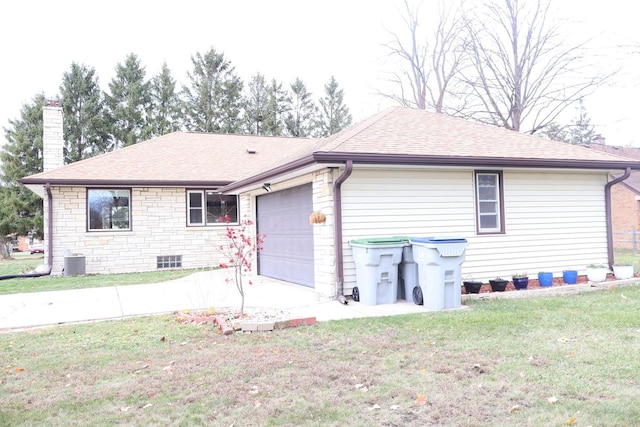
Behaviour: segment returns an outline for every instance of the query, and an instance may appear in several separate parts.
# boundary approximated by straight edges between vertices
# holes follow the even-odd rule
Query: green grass
[[[616,263],[628,265],[634,265],[636,271],[638,271],[638,267],[640,264],[640,252],[638,252],[634,256],[632,249],[616,249],[615,251],[614,258]]]
[[[0,335],[0,425],[141,425],[304,426],[439,425],[462,426],[624,426],[640,424],[640,287],[636,285],[569,296],[503,300],[469,301],[467,309],[399,316],[324,322],[315,326],[265,333],[220,335],[210,326],[185,325],[168,316],[56,327]]]
[[[34,269],[39,265],[44,263],[44,258],[42,254],[14,253],[12,259],[8,260],[0,259],[0,276],[4,275],[25,273]]]
[[[0,281],[0,295],[19,293],[76,289],[99,287],[120,286],[163,282],[180,278],[201,270],[167,270],[138,273],[104,275],[68,276],[46,276],[35,278],[19,278]],[[43,255],[18,254],[11,260],[0,260],[0,275],[19,274],[28,272],[43,263]]]

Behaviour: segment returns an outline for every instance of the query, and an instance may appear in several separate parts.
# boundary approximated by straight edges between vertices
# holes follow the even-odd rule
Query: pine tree
[[[150,136],[159,136],[182,129],[182,102],[179,95],[176,91],[176,82],[172,75],[165,61],[163,65],[160,73],[152,78],[150,86],[150,92],[151,106],[149,116],[149,126]]]
[[[30,104],[24,104],[21,110],[20,119],[9,120],[10,128],[4,128],[6,141],[0,153],[0,158],[2,165],[2,182],[11,185],[18,185],[18,179],[43,171],[43,109],[45,98],[43,93],[36,95]]]
[[[266,133],[264,127],[268,113],[268,109],[269,95],[264,76],[258,73],[252,77],[248,85],[248,93],[245,98],[244,103],[245,107],[244,111],[245,125],[245,129],[246,133],[251,134],[261,135]]]
[[[287,98],[287,110],[285,119],[286,133],[291,136],[296,137],[306,137],[310,136],[312,131],[315,112],[315,107],[312,98],[312,94],[308,92],[305,85],[302,80],[296,78],[295,82],[290,85],[291,90]]]
[[[569,133],[569,140],[572,144],[581,145],[588,145],[594,142],[596,138],[595,128],[591,124],[591,120],[587,112],[582,98],[580,97],[578,107],[578,115],[573,124]]]
[[[43,168],[43,143],[42,139],[43,129],[43,107],[45,99],[44,94],[37,94],[31,104],[24,104],[21,110],[21,118],[9,121],[10,128],[4,128],[6,141],[0,152],[1,170],[0,181],[5,184],[0,193],[0,235],[5,236],[10,233],[26,234],[32,231],[41,237],[43,233],[43,207],[41,198],[20,184],[18,180],[29,175],[42,172]]]
[[[187,74],[191,85],[183,87],[184,108],[187,128],[192,131],[209,132],[238,133],[242,127],[241,117],[242,109],[242,96],[243,82],[237,75],[231,63],[225,59],[223,54],[217,52],[212,48],[203,55],[199,53],[192,57],[193,71]]]
[[[128,146],[147,139],[150,134],[147,119],[147,111],[150,104],[149,83],[145,81],[145,68],[141,67],[139,58],[131,52],[126,58],[124,64],[118,63],[116,67],[116,75],[109,84],[110,93],[106,95],[106,102],[109,109],[109,116],[111,121],[113,136],[117,147]]]
[[[316,123],[315,135],[318,137],[327,137],[343,129],[351,124],[352,118],[348,108],[344,103],[344,94],[342,89],[338,89],[338,84],[335,78],[332,76],[329,82],[325,84],[325,96],[319,100],[320,108]]]
[[[282,83],[277,82],[276,79],[272,79],[270,84],[267,89],[268,98],[267,113],[264,120],[263,133],[266,135],[277,136],[281,136],[284,134],[286,114],[288,109],[287,98],[287,94],[282,88]]]
[[[112,141],[108,130],[103,97],[94,68],[72,62],[70,72],[64,73],[62,83],[60,87],[64,117],[65,162],[70,163],[100,154],[110,150]]]

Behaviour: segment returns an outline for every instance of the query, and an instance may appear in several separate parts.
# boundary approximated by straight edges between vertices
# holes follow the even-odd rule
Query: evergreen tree
[[[245,98],[244,103],[245,107],[244,111],[245,125],[245,129],[248,134],[252,134],[261,135],[266,133],[264,127],[268,113],[269,94],[264,75],[258,73],[252,77],[248,85],[248,93]]]
[[[150,136],[160,136],[171,132],[180,130],[182,127],[182,103],[179,95],[176,91],[176,80],[172,77],[170,69],[164,62],[160,73],[152,78],[150,88],[151,107],[149,117]]]
[[[276,79],[272,79],[270,84],[267,89],[268,99],[267,112],[264,121],[263,132],[265,135],[278,136],[284,135],[286,113],[288,108],[287,99],[287,94],[282,87],[282,83],[277,82]]]
[[[109,84],[110,93],[106,95],[106,102],[109,109],[109,116],[111,121],[113,136],[115,140],[116,147],[128,146],[147,139],[150,134],[147,119],[147,113],[150,103],[149,83],[145,81],[145,68],[141,67],[139,58],[131,52],[126,58],[124,64],[118,63],[116,67],[116,75]]]
[[[569,133],[569,142],[578,145],[588,145],[594,142],[596,138],[595,128],[591,124],[591,120],[586,111],[582,98],[579,98],[578,115],[573,124]]]
[[[203,55],[199,53],[192,57],[193,71],[187,74],[191,87],[183,86],[184,103],[184,109],[187,122],[187,128],[192,131],[209,132],[238,133],[241,129],[242,96],[243,82],[235,73],[235,69],[222,53],[218,53],[212,48]]]
[[[64,73],[62,83],[60,87],[64,117],[65,163],[70,163],[109,151],[111,140],[108,130],[102,93],[99,87],[98,79],[93,68],[73,62],[69,72]]]
[[[0,181],[6,185],[0,190],[0,236],[5,236],[10,233],[26,234],[31,231],[35,232],[37,236],[43,236],[43,207],[41,198],[20,184],[18,180],[29,175],[42,172],[43,168],[43,143],[42,139],[43,129],[43,107],[45,99],[44,94],[37,94],[31,104],[24,104],[21,110],[21,118],[9,121],[9,128],[4,128],[6,141],[0,153],[1,169]]]
[[[570,138],[565,126],[563,126],[555,122],[552,122],[546,126],[546,127],[535,134],[536,135],[550,140],[566,142],[570,142]]]
[[[338,89],[338,84],[333,75],[329,82],[325,84],[325,96],[319,100],[320,108],[316,122],[316,126],[315,133],[317,137],[327,137],[343,129],[351,124],[352,118],[348,108],[344,103],[344,94],[342,89]]]
[[[312,131],[315,112],[315,107],[312,98],[312,94],[308,92],[305,85],[302,80],[296,78],[295,82],[290,86],[291,90],[287,98],[287,110],[285,119],[286,133],[291,136],[296,137],[306,137],[310,136]]]
[[[9,120],[9,128],[4,128],[6,141],[0,153],[0,158],[2,165],[2,181],[10,186],[18,185],[18,179],[43,171],[43,108],[45,100],[44,94],[40,93],[35,96],[30,104],[23,104],[20,119]]]

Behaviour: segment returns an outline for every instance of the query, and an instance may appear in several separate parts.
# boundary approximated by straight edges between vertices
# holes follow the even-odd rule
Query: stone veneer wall
[[[131,193],[132,219],[132,231],[122,231],[87,232],[86,205],[86,187],[56,187],[52,189],[53,199],[53,274],[61,273],[64,263],[65,250],[86,256],[86,274],[101,274],[150,271],[157,269],[157,256],[174,255],[182,255],[182,268],[204,268],[218,265],[219,254],[216,249],[224,240],[226,228],[222,226],[194,227],[186,227],[186,188],[132,188]]]
[[[315,289],[321,296],[334,299],[336,295],[335,258],[334,231],[335,226],[333,204],[333,184],[334,180],[337,176],[337,169],[327,169],[313,174],[313,206],[314,212],[322,212],[326,217],[326,222],[322,224],[313,224],[314,244],[314,261]]]

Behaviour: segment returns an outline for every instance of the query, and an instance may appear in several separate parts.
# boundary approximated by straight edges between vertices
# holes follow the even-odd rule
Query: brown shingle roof
[[[318,141],[304,138],[285,138],[239,135],[175,132],[98,156],[70,164],[58,169],[33,175],[21,181],[25,183],[43,183],[47,182],[68,184],[74,181],[89,183],[104,182],[129,184],[151,182],[174,183],[228,183],[256,173],[301,151],[305,152]]]
[[[595,152],[587,148],[561,142],[549,140],[501,128],[422,110],[403,107],[393,107],[331,137],[318,151],[353,153],[397,154],[429,156],[446,156],[541,159],[564,159],[603,161],[624,160],[619,157]]]
[[[317,162],[332,163],[360,155],[360,163],[366,163],[368,155],[382,163],[417,162],[421,164],[437,163],[444,158],[450,164],[466,164],[534,166],[539,167],[624,168],[640,169],[639,161],[566,143],[553,141],[508,130],[422,110],[400,107],[391,107],[326,139],[316,140],[312,139],[176,132],[109,153],[25,178],[21,181],[26,184],[41,184],[49,182],[60,185],[81,184],[142,185],[222,185],[235,182],[226,188],[238,188],[248,183],[301,168]],[[247,150],[256,150],[254,155]]]

